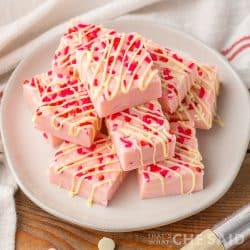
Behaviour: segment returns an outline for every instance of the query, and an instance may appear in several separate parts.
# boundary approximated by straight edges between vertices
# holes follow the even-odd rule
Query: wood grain
[[[84,249],[97,249],[97,243],[102,236],[111,237],[115,241],[119,250],[175,250],[180,248],[184,242],[184,238],[191,238],[203,230],[212,226],[222,219],[229,215],[234,211],[250,201],[250,154],[249,149],[240,172],[232,186],[225,196],[214,205],[202,212],[196,215],[182,221],[166,226],[144,231],[127,233],[105,233],[91,230],[72,225],[54,217],[43,211],[35,205],[19,190],[16,195],[16,203],[18,218],[16,240],[16,250],[29,250],[33,249],[40,250],[46,250],[50,248],[54,248],[58,250]],[[250,242],[246,242],[243,246],[238,247],[238,250],[250,250]]]

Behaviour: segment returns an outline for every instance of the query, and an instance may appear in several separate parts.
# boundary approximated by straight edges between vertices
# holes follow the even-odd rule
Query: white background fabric
[[[0,83],[6,83],[10,73],[15,67],[31,50],[45,41],[50,37],[65,29],[66,24],[57,25],[65,21],[74,16],[81,15],[85,22],[93,22],[100,23],[106,19],[111,19],[128,14],[125,18],[129,18],[150,19],[154,22],[172,26],[191,34],[198,38],[210,46],[223,53],[235,69],[240,75],[247,86],[250,87],[250,0],[244,0],[139,0],[70,0],[26,0],[22,1],[18,0],[0,0]],[[14,244],[15,226],[16,220],[13,196],[16,186],[6,167],[0,166],[0,249],[14,249]],[[0,161],[2,157],[0,146]],[[57,26],[51,30],[48,30],[54,26]]]

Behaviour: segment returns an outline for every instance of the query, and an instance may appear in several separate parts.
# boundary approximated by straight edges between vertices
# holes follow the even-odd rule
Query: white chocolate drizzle
[[[174,114],[165,114],[171,120],[190,120],[196,123],[201,123],[203,128],[210,128],[212,125],[213,119],[216,115],[216,98],[219,92],[219,83],[217,74],[216,70],[212,67],[207,65],[199,65],[198,72],[198,78],[189,92],[186,96],[184,100],[179,106],[177,110]]]
[[[112,36],[108,36],[104,39],[96,43],[92,44],[91,48],[83,49],[81,52],[81,58],[80,63],[85,58],[84,62],[87,74],[83,75],[81,66],[79,69],[79,74],[82,80],[87,82],[89,87],[89,92],[92,99],[100,98],[101,95],[106,100],[111,100],[118,96],[119,93],[127,94],[132,88],[137,86],[142,92],[151,84],[154,77],[158,74],[158,70],[153,70],[153,62],[145,49],[144,44],[141,38],[138,34],[117,34]]]
[[[204,167],[201,161],[201,156],[197,144],[197,140],[195,137],[195,131],[193,127],[188,125],[189,122],[183,122],[179,121],[181,122],[177,122],[177,127],[174,131],[177,137],[177,141],[181,136],[185,140],[183,144],[179,143],[176,143],[175,156],[170,159],[166,160],[163,162],[158,163],[154,165],[150,165],[139,170],[139,174],[147,173],[149,176],[152,175],[159,179],[162,187],[162,194],[164,195],[166,192],[166,188],[167,182],[166,178],[170,175],[174,175],[178,177],[180,182],[180,194],[184,194],[184,185],[183,174],[187,172],[190,174],[192,180],[190,189],[185,193],[191,193],[194,191],[196,184],[196,177],[195,173],[196,169],[200,169],[201,172]],[[188,136],[182,133],[178,133],[178,125],[185,129],[189,129],[192,131],[192,135]],[[155,172],[151,171],[151,166],[156,167],[157,171]],[[161,173],[162,170],[166,170],[167,172],[164,177]],[[193,141],[193,146],[188,145],[189,141]],[[180,169],[178,172],[178,168]]]
[[[152,57],[154,62],[154,66],[159,70],[161,78],[162,84],[162,89],[168,88],[168,91],[176,94],[178,99],[178,103],[180,104],[183,98],[179,92],[179,84],[183,83],[183,78],[187,78],[186,83],[185,89],[189,90],[193,84],[193,80],[191,76],[192,72],[195,68],[195,63],[187,60],[179,56],[174,52],[169,49],[160,46],[151,41],[146,41],[146,46]],[[193,65],[193,69],[186,64]],[[172,89],[169,88],[170,84],[172,87]],[[167,72],[167,76],[166,73],[164,73]]]
[[[79,194],[82,185],[87,181],[92,184],[91,190],[87,202],[88,205],[91,205],[94,199],[95,193],[98,188],[105,184],[111,184],[118,178],[121,173],[119,162],[113,145],[109,137],[100,136],[102,138],[98,138],[90,148],[86,148],[72,143],[63,144],[61,148],[56,152],[53,167],[55,174],[61,174],[68,169],[74,169],[72,173],[72,180],[70,192],[72,196]],[[98,179],[101,175],[102,179]],[[95,181],[91,179],[95,177]]]
[[[58,130],[63,128],[64,124],[68,124],[69,127],[68,132],[69,136],[77,137],[81,130],[85,129],[89,129],[91,138],[93,140],[97,131],[100,130],[101,124],[101,119],[98,118],[93,106],[90,100],[86,90],[84,84],[77,80],[73,78],[67,79],[63,78],[52,81],[50,83],[46,82],[46,88],[42,94],[41,93],[42,105],[36,110],[35,116],[39,116],[40,113],[46,112],[52,115],[51,117],[50,124],[53,129]]]
[[[140,165],[143,166],[144,165],[143,152],[143,147],[140,143],[145,143],[153,148],[152,162],[155,164],[157,159],[156,158],[157,145],[161,145],[162,149],[162,154],[165,159],[169,157],[169,144],[175,140],[174,136],[169,133],[169,126],[168,122],[165,118],[160,106],[160,104],[156,101],[152,101],[146,104],[137,106],[132,108],[127,111],[123,111],[118,113],[119,114],[115,119],[110,116],[107,119],[107,123],[109,130],[110,134],[117,133],[112,130],[112,124],[117,124],[117,132],[120,139],[124,138],[132,143],[131,148],[135,147],[139,151],[140,157]],[[154,108],[148,108],[151,104]],[[149,119],[147,123],[145,117]],[[156,122],[160,120],[160,124]],[[171,142],[167,141],[170,140]]]

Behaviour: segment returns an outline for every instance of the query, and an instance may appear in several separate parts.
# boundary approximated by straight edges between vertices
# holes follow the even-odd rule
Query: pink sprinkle
[[[57,75],[58,78],[63,78],[63,74],[59,73]]]
[[[102,47],[105,48],[106,48],[106,43],[105,42],[101,42]]]
[[[77,170],[79,171],[83,169],[83,167],[82,166],[78,166]]]
[[[116,131],[118,126],[118,124],[113,124],[112,127],[112,131]]]
[[[55,154],[55,156],[57,156],[63,153],[63,151],[61,149],[59,152],[58,150]]]

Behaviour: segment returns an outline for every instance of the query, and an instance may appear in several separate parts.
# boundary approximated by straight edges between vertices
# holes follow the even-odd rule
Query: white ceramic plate
[[[32,201],[45,210],[54,215],[73,223],[90,228],[107,231],[128,231],[145,229],[168,224],[192,215],[206,208],[215,202],[228,190],[239,170],[249,141],[250,123],[250,105],[248,92],[239,78],[224,59],[220,55],[197,40],[183,33],[167,27],[161,26],[148,22],[118,20],[107,25],[120,31],[135,31],[164,45],[184,51],[200,61],[217,65],[223,85],[219,101],[219,112],[225,124],[225,128],[223,129],[215,125],[212,130],[199,132],[200,149],[203,155],[206,168],[205,181],[205,190],[191,195],[167,197],[148,200],[141,200],[138,195],[135,173],[131,173],[116,194],[110,205],[106,208],[95,204],[92,208],[87,207],[84,199],[70,197],[68,192],[49,183],[47,176],[47,168],[54,152],[37,131],[32,126],[31,115],[24,101],[22,94],[22,81],[48,69],[53,53],[59,41],[59,37],[48,41],[30,54],[18,67],[13,74],[6,89],[2,104],[2,133],[8,164],[19,185]]]

